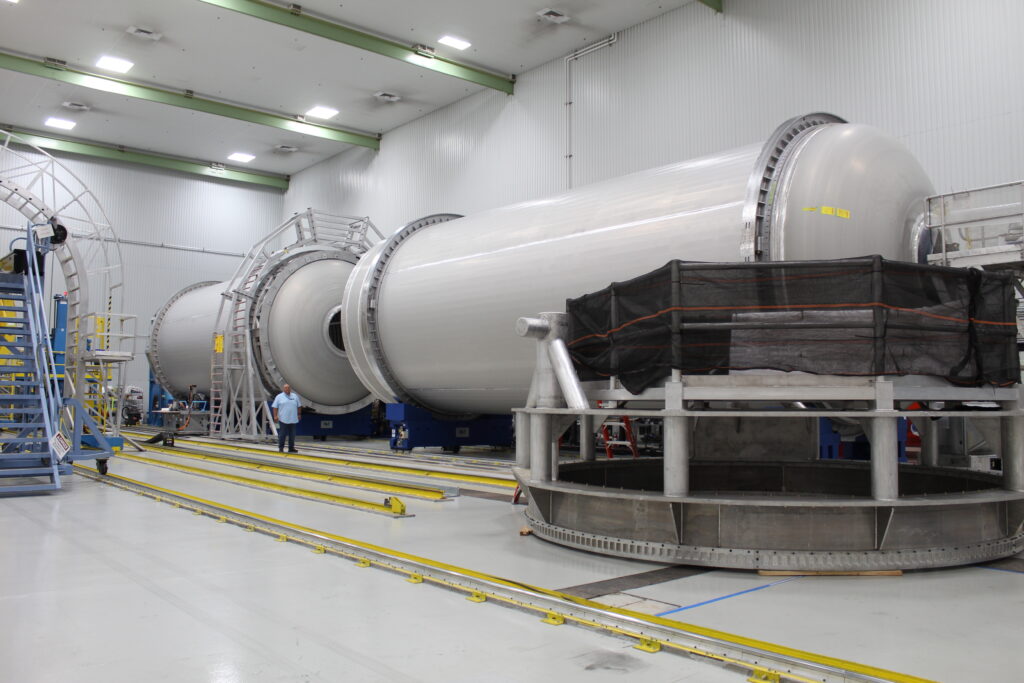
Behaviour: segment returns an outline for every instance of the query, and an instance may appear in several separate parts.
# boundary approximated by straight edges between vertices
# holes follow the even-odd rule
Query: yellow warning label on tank
[[[214,337],[214,353],[223,353],[224,347],[224,334],[215,334]]]
[[[849,210],[830,206],[821,206],[819,207],[815,206],[813,207],[803,207],[802,211],[809,212],[818,212],[822,215],[835,216],[841,218],[848,219],[850,218],[850,214]]]

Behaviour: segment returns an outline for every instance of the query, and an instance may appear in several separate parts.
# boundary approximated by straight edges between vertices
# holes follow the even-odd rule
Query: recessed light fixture
[[[77,125],[76,122],[55,117],[50,117],[45,121],[45,125],[51,127],[63,130],[71,130]]]
[[[228,160],[243,163],[247,163],[253,160],[255,157],[254,155],[240,152],[235,152],[228,156]]]
[[[458,50],[464,50],[471,46],[471,42],[449,35],[445,35],[438,40],[438,42]]]
[[[112,56],[104,55],[96,62],[96,67],[109,71],[117,73],[126,73],[134,66],[134,62]]]
[[[328,107],[318,105],[312,108],[305,113],[306,117],[326,120],[332,118],[338,114],[338,110]]]

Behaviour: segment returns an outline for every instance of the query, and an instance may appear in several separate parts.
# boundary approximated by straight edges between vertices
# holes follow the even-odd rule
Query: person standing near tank
[[[296,427],[301,413],[300,398],[297,393],[293,392],[289,384],[283,384],[281,392],[275,398],[272,404],[274,421],[278,423],[278,451],[283,453],[286,435],[288,442],[288,452],[297,453],[295,446]]]

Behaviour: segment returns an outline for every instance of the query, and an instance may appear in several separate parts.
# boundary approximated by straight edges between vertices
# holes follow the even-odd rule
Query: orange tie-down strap
[[[626,322],[603,333],[592,333],[573,340],[568,343],[570,347],[592,338],[606,338],[610,335],[643,321],[654,319],[673,312],[696,311],[750,311],[785,310],[859,308],[881,308],[909,313],[946,321],[1003,327],[1017,327],[1016,321],[1011,322],[991,321],[974,318],[947,316],[922,311],[918,309],[895,306],[881,302],[866,302],[862,303],[836,303],[730,306],[673,306]]]

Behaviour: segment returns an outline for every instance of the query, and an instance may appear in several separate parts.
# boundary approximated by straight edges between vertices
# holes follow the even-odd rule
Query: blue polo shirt
[[[290,395],[283,392],[279,393],[275,398],[272,404],[273,408],[277,409],[278,413],[279,422],[287,424],[293,424],[298,422],[298,412],[300,405],[300,399],[296,392],[292,391]]]

